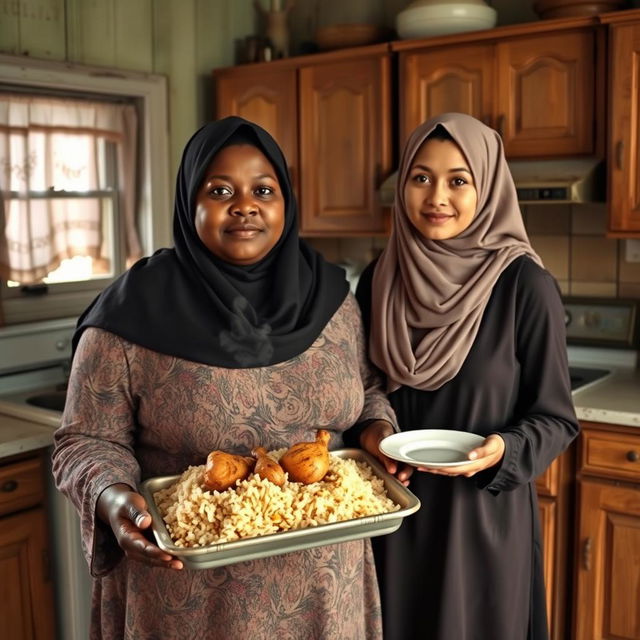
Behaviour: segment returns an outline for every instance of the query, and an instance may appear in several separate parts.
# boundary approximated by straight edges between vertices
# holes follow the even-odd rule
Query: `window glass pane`
[[[64,282],[68,282],[92,279],[96,275],[94,272],[94,259],[88,256],[75,256],[73,258],[62,260],[59,267],[55,270],[51,272],[43,279],[45,283]]]
[[[97,179],[96,162],[96,140],[93,136],[85,135],[53,134],[50,139],[53,152],[53,164],[49,181],[56,190],[77,191],[89,191],[99,187]]]
[[[14,198],[7,202],[6,234],[13,239],[9,246],[13,263],[18,270],[23,269],[27,270],[34,261],[40,264],[52,264],[61,258],[66,263],[50,271],[44,268],[41,275],[45,282],[61,282],[113,277],[118,257],[115,239],[115,193],[103,197],[49,198]],[[26,226],[20,224],[25,212],[28,208],[28,217],[38,225],[29,232]],[[9,286],[17,286],[23,283],[15,279],[8,282]],[[43,229],[39,236],[38,228]]]
[[[93,279],[99,275],[98,270],[99,264],[93,264],[101,261],[94,261],[93,257],[85,256],[75,256],[75,257],[62,260],[58,268],[50,272],[43,278],[43,282],[50,284],[54,283],[83,281]],[[20,287],[22,283],[15,281],[7,281],[8,287]],[[109,278],[109,273],[105,274],[99,274]]]

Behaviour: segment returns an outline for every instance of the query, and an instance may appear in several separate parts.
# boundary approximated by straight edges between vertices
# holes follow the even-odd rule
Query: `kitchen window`
[[[18,82],[0,84],[0,304],[5,324],[78,316],[93,298],[137,259],[168,243],[170,228],[168,211],[166,100],[165,78],[146,74],[108,73],[80,67],[69,69],[47,65],[46,86],[34,81],[33,72],[17,78]],[[60,72],[52,84],[51,68]],[[0,55],[0,80],[4,80],[2,61]],[[82,90],[78,90],[78,73],[82,76]]]
[[[137,117],[134,105],[83,100],[79,98],[0,93],[0,183],[4,234],[0,234],[0,274],[6,284],[2,295],[6,299],[22,295],[36,295],[60,288],[64,283],[75,282],[75,290],[95,290],[96,286],[103,287],[125,268],[125,255],[129,263],[141,256],[135,221],[135,171],[126,172],[124,167],[135,167]]]

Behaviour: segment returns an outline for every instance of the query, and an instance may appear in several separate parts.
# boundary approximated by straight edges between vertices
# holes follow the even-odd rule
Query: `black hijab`
[[[264,129],[244,119],[233,116],[205,125],[193,135],[185,147],[177,178],[173,225],[175,248],[159,250],[149,257],[141,259],[98,296],[79,319],[73,342],[74,351],[83,330],[90,326],[103,328],[139,345],[161,353],[209,365],[230,368],[244,368],[266,366],[285,361],[305,351],[313,343],[344,300],[349,289],[343,270],[327,262],[298,236],[297,204],[292,189],[286,161],[276,142]],[[282,235],[272,250],[257,263],[246,266],[233,265],[213,255],[201,241],[195,229],[195,200],[206,171],[214,156],[226,145],[237,142],[253,144],[263,152],[275,169],[285,201],[285,221]]]

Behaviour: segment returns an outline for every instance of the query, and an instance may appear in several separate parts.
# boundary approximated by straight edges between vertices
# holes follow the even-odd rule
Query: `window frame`
[[[49,90],[58,94],[62,91],[98,99],[105,96],[125,97],[136,103],[140,118],[139,125],[140,143],[139,200],[140,204],[138,228],[143,254],[148,256],[157,249],[171,244],[171,219],[169,169],[169,145],[166,77],[158,75],[82,65],[59,63],[0,54],[0,83],[10,84],[26,92],[35,91],[42,94]],[[79,315],[106,283],[95,279],[95,288],[79,290],[61,285],[49,285],[57,292],[2,298],[0,323],[11,324]]]

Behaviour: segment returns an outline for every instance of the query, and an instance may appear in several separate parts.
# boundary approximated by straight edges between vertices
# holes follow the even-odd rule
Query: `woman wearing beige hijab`
[[[400,164],[391,238],[382,256],[363,273],[357,293],[368,328],[371,360],[386,374],[388,392],[402,430],[445,429],[472,432],[484,438],[461,465],[413,470],[381,454],[377,445],[392,429],[373,424],[361,433],[360,444],[378,457],[421,498],[422,506],[396,533],[373,539],[382,593],[385,640],[544,640],[548,639],[538,511],[534,480],[568,445],[579,430],[571,399],[566,353],[563,309],[557,285],[529,244],[499,134],[468,115],[449,113],[428,121],[415,130],[406,144]]]

